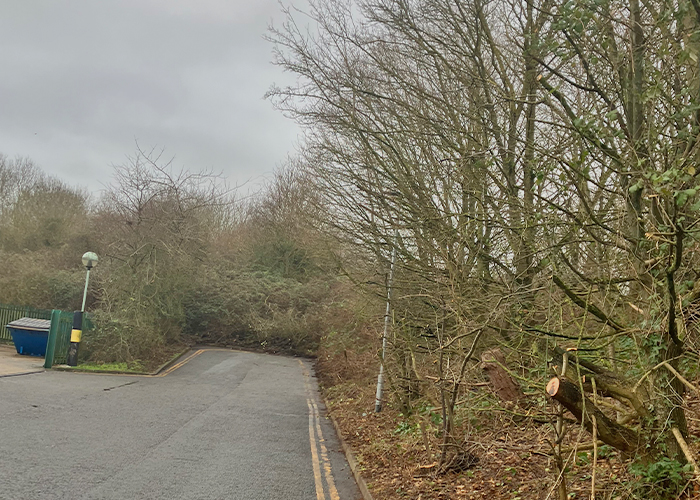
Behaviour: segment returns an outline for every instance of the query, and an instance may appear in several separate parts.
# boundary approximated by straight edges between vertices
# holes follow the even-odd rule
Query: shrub
[[[648,464],[634,463],[629,466],[630,471],[638,477],[638,482],[632,485],[633,493],[636,498],[651,499],[660,499],[677,498],[688,483],[688,478],[689,474],[692,470],[692,466],[688,464],[684,465],[667,457],[663,457],[658,460]]]

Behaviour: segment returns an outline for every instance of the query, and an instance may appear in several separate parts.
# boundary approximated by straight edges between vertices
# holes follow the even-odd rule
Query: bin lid
[[[13,321],[6,325],[9,328],[29,330],[42,331],[46,331],[50,330],[51,320],[39,319],[25,317],[17,320]]]

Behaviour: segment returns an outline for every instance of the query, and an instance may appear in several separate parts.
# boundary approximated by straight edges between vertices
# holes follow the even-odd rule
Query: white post
[[[382,341],[382,351],[381,362],[377,385],[375,405],[375,412],[378,413],[382,410],[382,398],[384,382],[384,362],[386,353],[388,333],[391,319],[390,315],[391,311],[391,301],[394,272],[396,257],[396,245],[397,233],[394,239],[394,244],[392,249],[390,267],[387,285],[387,299],[385,316],[384,321],[384,327]]]

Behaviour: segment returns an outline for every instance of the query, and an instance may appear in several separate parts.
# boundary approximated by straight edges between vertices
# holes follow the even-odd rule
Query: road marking
[[[206,349],[199,349],[181,361],[173,365],[159,374],[158,374],[153,377],[163,377],[174,371],[190,361],[190,360],[203,353]]]
[[[328,486],[331,500],[339,500],[339,496],[335,485],[333,475],[332,477],[331,464],[328,455],[327,449],[325,445],[325,440],[323,436],[320,424],[320,417],[316,403],[312,401],[317,433],[318,435],[321,452],[321,457],[323,461],[326,482]]]
[[[307,397],[307,404],[309,407],[309,434],[312,459],[312,466],[314,475],[316,494],[317,500],[325,500],[325,495],[323,489],[322,480],[315,437],[313,412],[311,410],[311,405],[309,400]]]
[[[298,360],[300,364],[304,378],[305,389],[307,394],[307,405],[309,409],[309,432],[312,460],[312,466],[316,488],[317,500],[327,500],[323,484],[323,478],[321,474],[321,465],[322,465],[330,500],[339,500],[339,495],[335,485],[330,462],[320,423],[320,414],[315,399],[310,380],[310,374],[308,370],[301,360]]]

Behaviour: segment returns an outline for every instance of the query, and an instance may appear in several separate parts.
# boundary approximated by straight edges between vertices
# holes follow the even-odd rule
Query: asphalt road
[[[130,499],[353,500],[361,498],[330,423],[325,419],[309,363],[300,359],[233,351],[211,350],[193,352],[187,362],[162,377],[115,376],[51,371],[0,379],[0,499],[15,500],[72,499]]]

